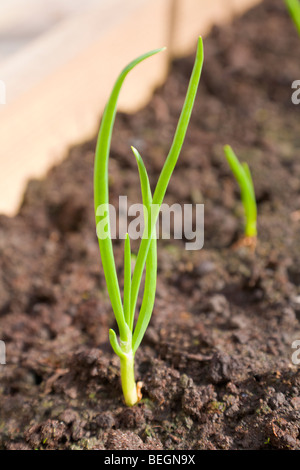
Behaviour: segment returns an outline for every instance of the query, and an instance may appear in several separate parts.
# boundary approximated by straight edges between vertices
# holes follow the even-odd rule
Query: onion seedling
[[[109,219],[109,188],[108,165],[113,126],[115,120],[118,97],[123,83],[128,73],[137,65],[144,60],[163,50],[159,49],[147,53],[137,58],[124,68],[115,83],[103,114],[97,141],[94,169],[94,194],[95,216],[101,258],[109,296],[119,331],[119,341],[114,330],[109,329],[109,337],[111,345],[114,351],[120,358],[120,371],[122,388],[126,405],[131,406],[139,401],[138,393],[134,375],[134,359],[136,351],[143,338],[151,317],[155,299],[157,272],[156,233],[155,233],[157,217],[169,182],[181,150],[191,115],[197,91],[203,64],[203,44],[200,36],[198,43],[196,56],[188,88],[171,147],[163,167],[152,197],[147,171],[139,152],[132,147],[133,153],[137,161],[144,209],[144,231],[139,248],[133,273],[131,271],[131,251],[129,235],[127,233],[124,245],[124,277],[123,302],[121,295],[114,258]],[[144,289],[141,307],[134,326],[137,301],[144,269],[145,273]],[[106,210],[105,230],[98,231],[98,225],[103,226],[103,206]]]
[[[298,0],[285,0],[285,3],[292,19],[297,29],[299,36],[300,34],[300,1]]]
[[[255,239],[257,235],[257,210],[255,194],[253,183],[249,167],[245,161],[241,164],[230,146],[227,144],[224,148],[224,152],[229,165],[239,185],[241,193],[241,198],[243,205],[245,213],[245,226],[244,233],[246,238],[251,238]]]

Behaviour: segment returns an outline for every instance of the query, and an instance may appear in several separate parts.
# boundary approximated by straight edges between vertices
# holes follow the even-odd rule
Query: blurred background
[[[43,177],[49,168],[65,157],[70,146],[94,136],[97,131],[102,111],[114,81],[123,66],[137,56],[149,50],[164,46],[168,46],[168,51],[145,62],[133,71],[122,92],[119,109],[131,113],[147,102],[154,88],[163,82],[171,58],[192,52],[196,48],[197,36],[207,34],[213,24],[229,21],[233,15],[239,14],[260,0],[141,0],[18,0],[0,0],[0,78],[2,98],[0,102],[0,212],[10,216],[16,214],[28,179]]]
[[[83,2],[80,0],[53,0],[49,1],[33,0],[2,0],[0,7],[1,16],[0,17],[1,38],[0,47],[0,60],[2,61],[17,52],[29,43],[58,23],[71,16],[80,13],[87,9],[100,3],[99,0],[86,0]],[[117,3],[117,0],[110,0],[110,3]]]

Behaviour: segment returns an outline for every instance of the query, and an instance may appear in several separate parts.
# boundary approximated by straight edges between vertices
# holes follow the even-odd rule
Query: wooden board
[[[214,17],[221,21],[228,20],[236,11],[254,4],[257,0],[184,0],[95,0],[83,2],[75,0],[73,5],[77,6],[72,13],[65,12],[57,21],[48,19],[47,27],[10,58],[0,62],[0,78],[6,85],[6,105],[0,105],[0,212],[10,215],[15,214],[19,206],[25,186],[29,178],[44,176],[49,167],[66,157],[68,147],[91,137],[97,130],[102,111],[114,81],[122,67],[135,57],[146,51],[167,45],[174,55],[195,49],[198,35],[207,33]],[[138,66],[128,78],[120,98],[120,109],[131,112],[144,105],[150,97],[154,87],[163,82],[167,72],[169,56],[165,51]],[[41,0],[26,0],[27,7],[31,1],[33,7]],[[10,17],[11,24],[18,24],[17,20]],[[25,0],[8,0],[14,4]],[[58,5],[58,0],[53,0],[53,5]],[[80,10],[80,5],[87,6]]]

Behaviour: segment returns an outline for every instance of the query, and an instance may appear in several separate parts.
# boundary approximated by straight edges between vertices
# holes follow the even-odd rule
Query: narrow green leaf
[[[285,0],[286,5],[292,19],[295,25],[299,35],[300,35],[300,4],[299,0]]]
[[[122,351],[118,342],[117,336],[114,330],[110,328],[109,333],[109,339],[112,347],[116,355],[120,357],[125,357],[124,353]]]
[[[128,233],[126,235],[124,247],[124,289],[123,300],[124,314],[125,320],[128,326],[130,326],[130,309],[131,287],[131,254],[130,241]]]
[[[151,209],[152,197],[149,179],[148,176],[147,171],[141,156],[137,150],[132,146],[131,148],[136,159],[138,167],[141,187],[142,197],[144,209],[144,232],[143,237],[150,235],[149,228],[151,225]]]
[[[145,283],[142,303],[133,336],[132,345],[133,343],[133,353],[135,353],[141,342],[150,321],[154,306],[155,298],[157,275],[157,241],[154,227],[151,237],[151,240],[149,250],[146,261],[146,268]],[[151,208],[152,198],[150,184],[147,172],[143,161],[138,151],[133,147],[131,147],[137,161],[139,171],[144,209],[144,215],[145,225],[144,232],[145,236],[148,236],[148,228],[151,224]],[[131,329],[133,329],[134,317],[135,310],[131,310]]]
[[[156,286],[157,278],[157,241],[155,237],[153,240],[151,240],[149,251],[146,262],[146,267],[145,284],[143,298],[142,303],[136,325],[134,330],[132,342],[133,348],[133,353],[135,353],[141,342],[143,338],[151,318],[155,301]]]
[[[257,218],[257,209],[256,205],[255,192],[253,184],[252,177],[248,165],[245,163],[241,164],[230,146],[226,145],[224,148],[224,152],[229,165],[241,190],[241,199],[244,207],[245,213],[246,224],[245,225],[245,236],[253,237],[257,235],[257,230],[256,226]]]
[[[242,162],[241,164],[247,176],[249,183],[249,190],[251,187],[252,196],[255,200],[255,196],[254,187],[252,176],[248,165],[246,162]]]
[[[152,214],[151,221],[151,226],[148,227],[148,238],[142,238],[132,279],[131,304],[131,311],[135,310],[140,284],[150,245],[152,232],[156,223],[160,208],[171,176],[174,169],[180,153],[188,126],[192,111],[201,75],[204,58],[202,38],[200,36],[198,43],[196,57],[186,96],[178,123],[170,150],[162,170],[154,192],[152,204],[156,209]]]
[[[109,197],[108,162],[112,134],[116,113],[117,102],[122,85],[128,73],[137,65],[144,60],[164,49],[158,49],[147,53],[139,57],[128,65],[120,74],[114,86],[104,111],[98,136],[95,159],[94,170],[94,200],[96,228],[103,218],[98,213],[98,207],[106,207],[108,211]],[[127,331],[120,291],[114,258],[111,237],[109,220],[107,220],[107,237],[102,239],[98,237],[102,263],[107,285],[108,292],[119,329],[121,338],[125,340]]]
[[[238,182],[242,187],[247,184],[248,180],[248,178],[244,170],[235,154],[232,149],[228,144],[224,148],[225,155],[229,165],[235,177]]]

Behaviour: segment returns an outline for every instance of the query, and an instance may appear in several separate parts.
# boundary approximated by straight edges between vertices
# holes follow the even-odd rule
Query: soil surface
[[[158,281],[156,302],[150,325],[136,356],[136,379],[143,381],[143,399],[136,407],[128,408],[124,405],[120,386],[118,358],[113,354],[108,339],[108,330],[115,322],[107,294],[96,236],[93,208],[93,164],[96,139],[73,147],[62,164],[53,168],[44,181],[30,181],[18,216],[11,218],[0,216],[0,338],[6,342],[6,365],[0,366],[0,449],[11,449],[300,449],[300,368],[292,360],[292,342],[300,339],[300,106],[291,104],[292,82],[300,78],[300,40],[281,0],[267,0],[229,25],[214,29],[205,40],[205,63],[198,95],[184,147],[168,189],[165,203],[205,203],[205,242],[202,251],[185,251],[183,240],[158,240]],[[129,145],[135,145],[142,154],[154,187],[170,145],[186,91],[194,57],[174,61],[165,85],[155,92],[149,106],[134,115],[118,114],[113,139],[110,164],[111,202],[117,204],[119,195],[128,195],[129,203],[141,202],[137,167]],[[248,162],[252,172],[258,203],[258,240],[255,252],[235,244],[243,235],[243,211],[238,187],[223,155],[224,144],[231,144],[240,159]],[[115,245],[116,262],[122,280],[123,242],[117,241]]]

